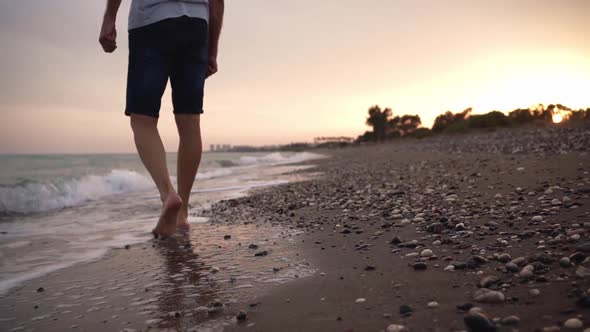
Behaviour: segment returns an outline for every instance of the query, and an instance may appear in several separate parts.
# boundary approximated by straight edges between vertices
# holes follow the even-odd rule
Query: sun
[[[553,123],[559,123],[563,121],[563,118],[561,114],[559,113],[555,113],[552,115],[552,119]]]

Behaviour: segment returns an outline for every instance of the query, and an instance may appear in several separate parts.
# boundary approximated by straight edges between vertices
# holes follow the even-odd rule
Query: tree
[[[382,110],[378,105],[373,105],[368,111],[369,116],[366,120],[366,125],[373,127],[374,138],[378,141],[384,140],[387,136],[388,132],[388,126],[389,120],[392,115],[392,111],[389,107]]]
[[[421,120],[419,116],[420,115],[405,115],[401,117],[401,121],[399,126],[402,136],[405,136],[410,134],[417,130],[417,129],[421,124]]]
[[[454,114],[450,111],[445,112],[445,113],[438,116],[437,117],[432,128],[432,131],[437,132],[442,132],[450,126],[454,124],[457,124],[466,120],[470,115],[472,108],[467,108],[462,112]]]
[[[509,112],[509,117],[511,121],[517,124],[522,124],[530,122],[534,120],[534,118],[533,114],[530,109],[521,109],[519,108]]]
[[[369,115],[366,120],[366,124],[374,129],[370,132],[366,132],[357,138],[357,141],[383,141],[383,140],[396,138],[408,135],[416,131],[421,124],[421,120],[419,115],[405,115],[392,117],[394,112],[389,108],[382,109],[377,105],[370,107],[368,113]]]
[[[503,113],[499,111],[492,111],[485,114],[480,114],[471,116],[467,121],[467,128],[492,128],[504,126],[508,125],[509,123],[508,117]]]

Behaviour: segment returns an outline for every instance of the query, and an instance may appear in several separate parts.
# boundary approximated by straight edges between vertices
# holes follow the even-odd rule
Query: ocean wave
[[[71,178],[49,181],[37,181],[29,179],[25,179],[15,184],[9,185],[0,185],[0,215],[26,214],[43,212],[77,206],[87,202],[117,194],[154,190],[155,186],[149,177],[140,173],[131,170],[115,169],[104,175],[91,174],[78,178]],[[252,167],[290,164],[323,157],[322,155],[306,152],[290,154],[276,152],[260,156],[243,156],[231,163],[236,167],[248,168]],[[220,167],[199,172],[196,176],[197,180],[204,180],[231,176],[236,169],[229,167]],[[174,184],[177,180],[171,176],[171,180]]]
[[[42,182],[26,181],[14,186],[0,186],[0,214],[20,214],[41,212],[79,205],[84,202],[115,194],[149,190],[155,187],[150,179],[139,173],[128,170],[113,170],[105,175],[89,175],[76,179],[68,179],[60,181],[48,181]]]
[[[229,162],[231,161],[226,161],[229,165],[242,166],[270,165],[278,165],[296,163],[314,159],[322,158],[323,156],[319,154],[308,152],[302,152],[291,154],[283,153],[279,152],[275,152],[260,156],[244,156],[240,157],[237,161]]]
[[[217,169],[213,169],[206,171],[202,172],[198,172],[196,176],[196,179],[200,180],[216,178],[225,176],[229,175],[233,172],[232,171],[227,169],[215,168]]]

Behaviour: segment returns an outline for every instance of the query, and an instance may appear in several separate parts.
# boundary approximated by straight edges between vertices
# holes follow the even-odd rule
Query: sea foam
[[[13,213],[27,213],[40,212],[79,205],[84,202],[115,194],[148,190],[155,187],[150,179],[139,173],[133,171],[115,169],[104,175],[87,175],[80,178],[41,182],[30,181],[14,186],[0,186],[0,213],[8,214]]]

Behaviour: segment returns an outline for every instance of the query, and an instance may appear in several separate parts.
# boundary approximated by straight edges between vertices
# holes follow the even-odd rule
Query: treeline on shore
[[[483,129],[492,129],[504,127],[515,127],[533,124],[542,125],[557,123],[583,121],[590,120],[590,108],[574,110],[560,104],[551,104],[546,107],[541,104],[534,108],[512,110],[507,115],[499,111],[493,111],[483,114],[472,114],[472,108],[468,108],[461,112],[455,113],[448,111],[437,116],[431,129],[423,127],[419,115],[411,115],[393,116],[393,111],[389,108],[383,109],[376,105],[369,108],[366,123],[373,130],[367,131],[356,139],[356,143],[369,142],[376,142],[405,137],[421,138],[438,134],[445,134],[463,133],[474,130]]]
[[[575,110],[560,104],[551,104],[547,106],[540,104],[535,107],[526,109],[518,108],[506,114],[499,111],[493,111],[483,114],[472,114],[472,108],[468,108],[461,112],[455,113],[448,111],[436,117],[432,128],[423,127],[420,115],[408,115],[394,116],[391,108],[383,108],[376,105],[369,108],[366,124],[373,129],[355,138],[351,137],[315,137],[314,143],[298,142],[282,145],[256,146],[237,146],[215,152],[260,152],[283,151],[303,151],[320,148],[335,148],[371,142],[381,142],[401,138],[421,138],[443,134],[458,134],[478,130],[491,130],[508,127],[535,126],[543,126],[581,122],[586,121],[590,122],[590,108]]]

